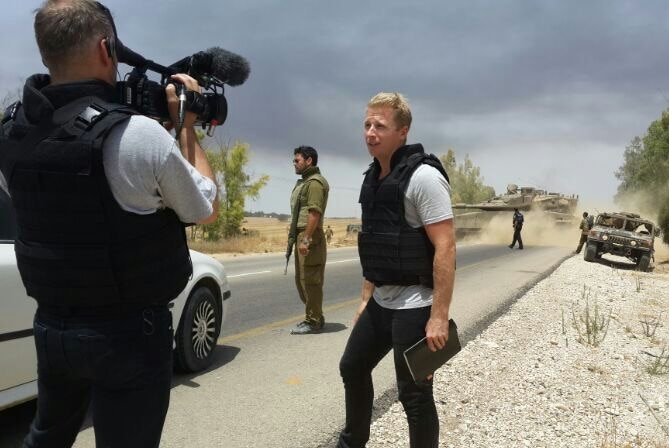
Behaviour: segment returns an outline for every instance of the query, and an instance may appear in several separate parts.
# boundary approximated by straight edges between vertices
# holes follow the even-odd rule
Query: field
[[[230,255],[260,253],[281,252],[286,250],[287,238],[290,226],[290,221],[280,221],[275,218],[269,218],[247,217],[241,226],[246,229],[246,235],[216,242],[194,241],[189,241],[190,248],[201,252],[212,254],[226,254]],[[359,224],[361,220],[353,218],[324,218],[324,228],[330,226],[334,232],[330,247],[338,247],[355,245],[357,241],[355,235],[346,235],[346,228],[348,224]]]

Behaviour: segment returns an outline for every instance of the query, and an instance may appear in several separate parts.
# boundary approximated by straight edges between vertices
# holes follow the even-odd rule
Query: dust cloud
[[[621,211],[625,211],[633,213],[637,213],[642,217],[651,221],[657,224],[658,219],[660,212],[661,202],[657,194],[646,191],[640,191],[633,193],[626,193],[618,198],[617,202],[619,205]]]
[[[622,210],[637,213],[643,218],[647,219],[653,222],[657,225],[662,202],[660,199],[661,195],[648,191],[641,191],[633,193],[626,193],[617,199]],[[655,239],[655,257],[656,265],[660,263],[666,264],[669,263],[669,246],[663,243],[662,238],[660,237]],[[665,190],[669,190],[669,181],[665,187]]]
[[[556,223],[554,218],[542,211],[523,212],[524,222],[521,234],[525,246],[558,246],[576,249],[580,235],[579,225],[580,221],[580,214],[570,223]],[[512,220],[513,212],[490,212],[496,214],[479,234],[465,237],[462,241],[468,243],[477,244],[503,244],[508,245],[512,242],[513,234]],[[457,216],[455,223],[457,229]]]

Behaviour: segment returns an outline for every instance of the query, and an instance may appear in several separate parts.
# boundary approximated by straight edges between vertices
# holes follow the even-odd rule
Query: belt
[[[167,308],[169,304],[149,304],[139,305],[135,304],[131,305],[119,305],[113,306],[87,307],[53,306],[55,305],[38,305],[38,311],[52,316],[61,317],[81,317],[104,318],[112,318],[130,316],[148,309],[157,310]]]

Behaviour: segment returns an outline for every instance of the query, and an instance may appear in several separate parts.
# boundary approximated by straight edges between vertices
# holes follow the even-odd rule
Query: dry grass
[[[227,239],[223,239],[217,242],[197,241],[189,240],[189,247],[200,252],[211,254],[245,254],[279,252],[284,252],[286,248],[288,232],[290,227],[290,221],[280,221],[275,218],[267,218],[247,217],[241,225],[248,230],[248,236],[243,236]],[[346,228],[348,224],[360,224],[360,219],[326,218],[324,222],[324,228],[330,225],[334,232],[330,247],[354,246],[357,242],[356,235],[346,235]]]

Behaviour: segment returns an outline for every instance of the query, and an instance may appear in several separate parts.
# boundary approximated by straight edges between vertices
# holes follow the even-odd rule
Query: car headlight
[[[630,245],[633,247],[637,246],[637,242],[635,241],[631,241]]]
[[[607,236],[606,234],[602,236],[602,240],[606,241],[607,239],[608,241],[608,234]]]

